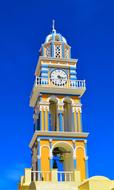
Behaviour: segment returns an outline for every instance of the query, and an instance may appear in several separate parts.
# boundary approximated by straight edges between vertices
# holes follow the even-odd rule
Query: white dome
[[[58,41],[62,42],[67,43],[66,39],[60,34],[55,32],[53,33],[48,35],[45,40],[45,43],[51,42],[52,40],[53,37],[53,41]]]

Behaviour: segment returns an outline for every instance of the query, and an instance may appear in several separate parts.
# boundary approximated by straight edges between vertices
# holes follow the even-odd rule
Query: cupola
[[[53,19],[52,31],[51,34],[47,35],[46,39],[45,40],[44,45],[43,43],[40,51],[41,56],[54,58],[59,58],[57,59],[61,58],[70,59],[70,51],[71,47],[67,44],[67,40],[59,33],[56,32],[55,27],[55,23]]]

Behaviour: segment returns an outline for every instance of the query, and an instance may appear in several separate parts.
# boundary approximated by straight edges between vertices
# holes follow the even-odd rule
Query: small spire
[[[52,32],[56,33],[54,32],[56,32],[55,27],[55,20],[53,18],[52,25]]]

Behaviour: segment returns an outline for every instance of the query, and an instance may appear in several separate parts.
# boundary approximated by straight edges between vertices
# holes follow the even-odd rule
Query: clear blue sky
[[[114,96],[114,0],[47,0],[16,0],[18,1],[10,0],[11,1],[5,0],[0,2],[0,91],[1,89],[0,98],[0,153],[0,189],[5,190],[16,190],[18,181],[20,176],[23,172],[24,167],[31,167],[31,155],[28,145],[33,133],[33,129],[32,110],[29,106],[29,100],[34,80],[34,73],[38,57],[40,45],[44,42],[45,38],[51,31],[51,26],[53,17],[56,21],[56,30],[65,36],[72,49],[72,57],[79,59],[77,71],[78,79],[86,79],[87,87],[87,91],[82,99],[83,107],[83,125],[84,131],[91,132],[88,141],[89,171],[90,176],[97,175],[104,175],[114,180]]]

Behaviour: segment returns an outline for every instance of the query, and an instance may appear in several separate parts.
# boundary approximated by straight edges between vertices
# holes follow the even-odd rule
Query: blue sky
[[[98,175],[104,175],[114,180],[114,113],[114,10],[114,0],[56,0],[58,1],[50,0],[36,0],[32,1],[28,0],[16,0],[5,0],[0,2],[0,85],[1,95],[0,102],[0,125],[1,123],[0,140],[1,153],[0,160],[0,189],[5,190],[16,190],[18,181],[21,174],[23,174],[24,168],[31,166],[30,151],[28,145],[33,133],[33,129],[32,110],[29,106],[29,99],[34,79],[34,73],[39,53],[40,45],[44,42],[45,38],[51,31],[52,19],[55,19],[56,23],[56,30],[65,36],[72,49],[72,57],[79,59],[77,70],[78,79],[86,79],[87,87],[87,91],[82,99],[83,107],[83,125],[84,131],[90,132],[88,140],[89,172],[89,176]]]

